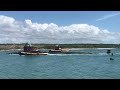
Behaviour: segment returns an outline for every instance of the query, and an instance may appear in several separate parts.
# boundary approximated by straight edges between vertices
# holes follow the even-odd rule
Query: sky
[[[120,19],[120,11],[0,11],[0,43],[23,43],[27,42],[36,43],[41,43],[52,44],[50,43],[57,44],[62,44],[83,43],[100,44],[98,43],[109,44],[120,44]]]

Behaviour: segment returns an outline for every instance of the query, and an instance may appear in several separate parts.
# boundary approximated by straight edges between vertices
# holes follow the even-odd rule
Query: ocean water
[[[77,51],[91,52],[94,54],[88,54],[84,55],[84,54],[79,55],[77,54],[51,54],[43,56],[22,56],[14,54],[10,55],[6,53],[9,53],[5,51],[0,51],[0,79],[120,79],[120,49],[112,49],[111,51],[113,52],[113,56],[106,54],[107,50],[105,49],[88,49],[84,50],[79,50]],[[110,58],[112,58],[115,60],[110,60]]]

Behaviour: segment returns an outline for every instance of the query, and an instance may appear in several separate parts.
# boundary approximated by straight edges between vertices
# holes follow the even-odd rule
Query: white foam
[[[98,53],[98,55],[109,55],[106,53]]]
[[[8,54],[11,55],[20,55],[18,54]]]
[[[98,49],[116,49],[114,48],[95,48]]]
[[[89,54],[49,54],[47,55],[54,56],[68,56],[81,55],[91,55]]]

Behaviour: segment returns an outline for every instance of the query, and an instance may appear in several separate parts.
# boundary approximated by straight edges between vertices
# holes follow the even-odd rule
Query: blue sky
[[[119,32],[120,27],[119,22],[120,24],[120,15],[114,16],[107,19],[106,19],[99,21],[95,21],[98,19],[103,17],[104,16],[120,13],[120,11],[2,11],[1,10],[0,15],[4,15],[8,16],[13,17],[17,20],[24,21],[25,19],[29,19],[33,21],[31,22],[46,23],[56,23],[56,24],[61,26],[61,25],[63,26],[73,24],[78,24],[85,23],[94,25],[99,27],[100,28],[105,29],[109,29],[111,31]]]
[[[61,27],[63,30],[62,25],[65,28],[69,29],[70,26],[74,24],[79,24],[80,26],[76,29],[76,33],[78,28],[81,34],[81,30],[83,34],[84,31],[86,31],[80,28],[89,28],[87,32],[89,31],[90,34],[90,32],[92,33],[90,24],[98,28],[103,32],[102,30],[107,30],[107,32],[114,33],[118,33],[120,32],[119,28],[120,30],[120,11],[0,11],[0,15],[2,15],[6,17],[10,17],[8,19],[12,18],[16,20],[14,21],[21,22],[26,22],[29,26],[31,25],[33,32],[35,31],[33,30],[39,26],[34,24],[35,23],[44,25],[40,27],[42,27],[42,29],[39,28],[37,31],[40,32],[42,32],[38,30],[41,30],[46,26],[43,24],[50,24],[52,28],[52,25],[51,23],[55,24],[53,28],[57,28],[56,27],[55,25],[59,26],[57,27],[60,27],[55,30],[59,30],[61,33]],[[0,32],[2,32],[3,33],[5,28],[6,31],[6,27],[2,29],[4,30]],[[74,28],[69,32],[73,32],[75,28]],[[86,24],[86,26],[84,25],[81,26],[81,23],[82,24]],[[98,31],[100,30],[96,31],[97,29],[96,28],[95,32],[100,32]],[[118,41],[117,41],[113,43],[119,43]],[[112,39],[115,38],[117,37],[112,37]],[[0,20],[4,20],[2,19],[4,18],[0,19]],[[10,27],[13,28],[13,26]],[[56,34],[52,35],[55,36],[55,35]],[[111,35],[110,33],[109,37]],[[76,40],[75,44],[77,42]],[[34,26],[35,28],[32,27]],[[67,37],[69,36],[68,34]],[[10,21],[9,19],[8,21]],[[32,24],[30,24],[31,22]],[[94,28],[93,26],[92,28]],[[95,39],[94,41],[96,41]],[[114,42],[110,42],[112,43]]]

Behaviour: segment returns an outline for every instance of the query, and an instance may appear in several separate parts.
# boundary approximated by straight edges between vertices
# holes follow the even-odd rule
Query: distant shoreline
[[[62,49],[76,50],[91,49],[107,49],[120,48],[120,44],[59,44]],[[0,44],[0,50],[22,50],[25,44]],[[54,46],[58,44],[56,44],[31,44],[38,49],[53,49],[56,47]]]
[[[114,48],[66,48],[64,49],[75,50],[80,50],[93,49],[116,49]]]
[[[72,50],[83,50],[96,49],[102,50],[107,49],[116,49],[114,48],[65,48],[63,49]],[[8,50],[0,50],[1,51],[23,51],[23,49],[10,49]],[[51,50],[49,49],[37,49],[40,50]]]

